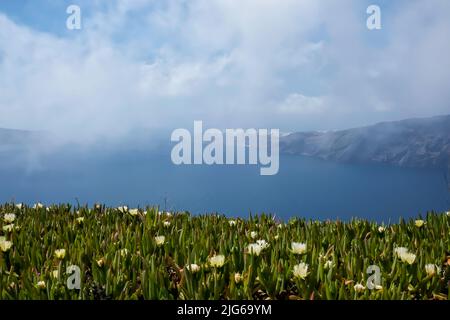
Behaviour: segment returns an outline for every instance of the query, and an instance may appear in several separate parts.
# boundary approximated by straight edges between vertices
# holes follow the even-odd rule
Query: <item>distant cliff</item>
[[[0,145],[15,145],[27,143],[35,139],[36,134],[31,132],[32,131],[17,130],[9,129],[4,129],[0,128]]]
[[[324,132],[300,132],[287,135],[280,139],[280,153],[309,156],[333,161],[352,163],[382,163],[407,167],[441,168],[447,172],[447,179],[450,175],[450,115],[427,118],[421,118],[390,122],[384,122],[369,126],[345,130]]]

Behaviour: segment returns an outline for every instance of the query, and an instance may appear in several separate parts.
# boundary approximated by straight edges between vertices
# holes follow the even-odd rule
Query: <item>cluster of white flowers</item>
[[[13,213],[7,213],[9,214],[5,214],[3,218],[4,222],[9,224],[15,221],[16,217],[17,216]]]
[[[128,207],[126,206],[120,206],[116,209],[122,213],[124,213],[128,211]]]
[[[33,209],[41,209],[45,206],[41,203],[39,202],[33,205]]]
[[[131,208],[128,212],[129,214],[133,216],[137,216],[139,214],[139,210],[136,208],[132,209]]]
[[[247,249],[248,249],[249,254],[250,254],[254,255],[259,256],[262,250],[262,248],[257,244],[255,243],[251,243],[253,244],[249,244]]]
[[[406,263],[410,264],[410,265],[414,263],[416,258],[416,255],[412,253],[410,253],[408,249],[404,247],[396,247],[394,250],[394,252],[401,261]]]
[[[264,250],[265,249],[269,247],[269,245],[266,240],[257,240],[256,243],[257,244]]]
[[[257,240],[256,243],[249,244],[247,248],[249,254],[255,255],[258,256],[260,255],[262,251],[269,247],[269,245],[266,240]]]
[[[258,235],[259,234],[255,231],[253,231],[250,233],[250,237],[253,239],[255,239]]]
[[[165,211],[158,211],[158,215],[160,216],[164,215],[169,218],[172,217],[173,214],[171,212]]]

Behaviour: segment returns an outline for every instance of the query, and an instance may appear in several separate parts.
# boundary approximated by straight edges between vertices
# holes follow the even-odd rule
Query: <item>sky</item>
[[[450,114],[450,0],[407,1],[325,0],[177,0],[124,0],[120,1],[80,0],[0,0],[0,127],[51,132],[65,140],[92,143],[105,138],[113,140],[132,135],[170,132],[177,128],[192,128],[194,120],[202,120],[206,128],[276,128],[283,132],[315,130],[335,130],[406,118]],[[81,30],[66,29],[66,8],[73,3],[81,8]],[[378,5],[381,10],[381,30],[369,30],[366,25],[368,5]]]

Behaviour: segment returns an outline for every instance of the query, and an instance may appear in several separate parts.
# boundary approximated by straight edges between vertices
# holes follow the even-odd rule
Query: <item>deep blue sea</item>
[[[251,213],[272,213],[283,219],[298,216],[316,219],[347,219],[358,217],[387,222],[397,222],[400,217],[412,217],[430,210],[448,210],[450,206],[450,197],[442,172],[438,170],[400,168],[380,165],[359,165],[341,164],[297,156],[281,156],[279,174],[272,176],[260,176],[258,166],[240,165],[209,166],[187,165],[177,166],[171,163],[169,152],[145,152],[128,150],[123,152],[77,152],[63,151],[26,159],[13,159],[10,155],[0,154],[0,202],[14,201],[32,204],[39,201],[47,204],[65,202],[85,204],[100,202],[113,206],[122,205],[134,206],[158,205],[169,210],[186,210],[196,214],[217,212],[232,216],[246,217]]]

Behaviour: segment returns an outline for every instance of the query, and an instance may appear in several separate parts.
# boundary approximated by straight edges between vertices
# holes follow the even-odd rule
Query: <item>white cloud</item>
[[[383,14],[383,30],[369,31],[365,27],[366,9],[360,1],[335,2],[323,1],[271,1],[251,0],[235,2],[226,0],[181,2],[172,0],[158,3],[139,0],[109,3],[104,11],[96,11],[99,7],[93,5],[90,11],[97,12],[83,22],[83,29],[73,36],[63,37],[37,31],[16,23],[0,13],[0,126],[55,131],[62,137],[91,143],[105,136],[115,139],[138,129],[169,129],[190,125],[197,119],[212,127],[270,127],[284,130],[329,129],[348,127],[388,119],[448,112],[450,96],[450,43],[445,41],[450,25],[448,16],[450,2],[438,0],[391,6],[389,14]],[[380,38],[369,32],[383,32]],[[382,44],[370,43],[382,38]],[[320,116],[326,111],[327,117]]]
[[[320,97],[308,97],[298,93],[294,93],[289,95],[278,108],[281,113],[285,114],[302,115],[306,115],[323,113],[325,110],[324,98]]]

